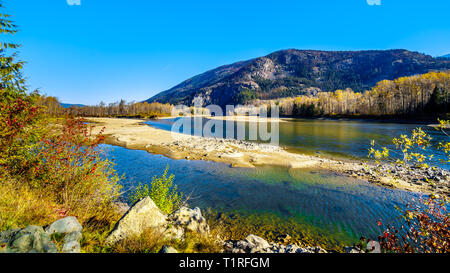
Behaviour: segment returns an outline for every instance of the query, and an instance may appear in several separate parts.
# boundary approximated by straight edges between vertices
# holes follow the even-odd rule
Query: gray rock
[[[252,234],[245,238],[245,242],[246,241],[256,246],[256,248],[262,249],[266,249],[270,248],[270,244],[267,241],[260,237],[256,236]]]
[[[0,233],[0,244],[8,244],[20,230],[21,229],[12,229]]]
[[[286,246],[285,252],[288,253],[302,253],[298,251],[300,251],[300,247],[297,246],[292,244],[290,244]]]
[[[81,251],[81,247],[79,242],[75,241],[71,241],[69,242],[64,244],[62,248],[62,253],[80,253]]]
[[[186,230],[194,232],[201,233],[199,234],[209,233],[210,230],[206,220],[202,215],[200,209],[198,208],[191,209],[186,207],[182,207],[171,215],[170,214],[169,219],[174,225],[183,226]]]
[[[133,206],[128,211],[119,221],[109,236],[107,237],[106,242],[107,244],[112,245],[130,236],[138,236],[142,234],[145,230],[150,229],[156,229],[162,232],[166,229],[167,221],[166,222],[167,216],[162,213],[150,197],[147,197],[142,200],[138,202]]]
[[[170,246],[164,245],[161,249],[159,253],[178,253],[178,251],[174,248]]]
[[[60,234],[67,234],[73,232],[81,232],[83,228],[82,227],[82,226],[78,221],[76,217],[70,216],[58,220],[51,224],[46,230],[46,232],[50,235],[57,233]]]
[[[64,239],[64,243],[68,243],[73,241],[76,242],[80,242],[82,238],[82,233],[77,231],[75,231],[70,233],[66,235],[65,235]]]
[[[224,242],[223,248],[223,252],[228,253],[327,253],[326,250],[319,247],[310,247],[302,248],[296,245],[292,244],[285,246],[279,243],[269,243],[264,239],[254,235],[249,235],[245,240],[237,241],[228,241]]]
[[[345,253],[354,254],[364,253],[363,251],[355,247],[344,247],[344,249]]]
[[[49,235],[44,231],[42,227],[36,226],[29,226],[15,233],[14,237],[11,239],[6,248],[6,253],[57,253],[58,251],[56,246],[51,240]]]

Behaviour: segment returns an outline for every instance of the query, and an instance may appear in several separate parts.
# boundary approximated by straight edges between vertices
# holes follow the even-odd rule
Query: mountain
[[[438,58],[450,59],[450,54],[445,55]]]
[[[338,89],[351,88],[355,91],[363,91],[371,88],[379,81],[387,79],[391,80],[399,77],[425,73],[431,70],[443,70],[450,69],[450,60],[443,59],[405,50],[340,51],[323,51],[290,49],[275,52],[266,56],[219,67],[189,79],[170,89],[160,93],[151,98],[146,102],[155,102],[192,105],[194,98],[199,96],[203,97],[205,104],[216,104],[221,105],[245,103],[253,98],[268,99],[299,95],[314,95],[320,91],[334,91]]]

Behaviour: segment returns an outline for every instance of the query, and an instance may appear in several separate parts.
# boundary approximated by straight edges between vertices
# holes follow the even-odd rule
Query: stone
[[[241,240],[243,241],[239,241],[235,243],[235,247],[243,250],[246,251],[250,252],[252,248],[253,249],[257,247],[255,244],[254,244],[247,241]]]
[[[160,253],[178,253],[178,251],[174,248],[170,246],[164,245],[159,252]]]
[[[302,248],[294,244],[290,244],[286,246],[282,244],[278,243],[269,243],[264,239],[254,235],[249,235],[245,240],[237,241],[227,241],[223,243],[223,252],[226,253],[328,253],[320,247],[310,247]]]
[[[58,220],[51,224],[46,230],[46,232],[50,235],[57,233],[60,234],[67,234],[73,232],[81,232],[83,228],[81,224],[78,221],[76,217],[70,216]]]
[[[21,229],[12,229],[0,233],[0,245],[4,244],[8,244],[20,230]]]
[[[15,233],[6,247],[6,252],[9,253],[57,253],[58,250],[55,244],[51,241],[50,236],[46,233],[42,227],[36,226],[29,226]]]
[[[66,235],[65,235],[64,239],[64,243],[68,243],[73,241],[78,242],[80,242],[82,238],[82,233],[78,231],[75,231],[70,233]]]
[[[200,209],[198,208],[191,209],[186,207],[182,207],[171,215],[169,216],[169,220],[175,225],[183,226],[186,230],[194,232],[201,233],[199,234],[209,233],[210,230],[206,220],[202,215]]]
[[[360,248],[354,247],[344,247],[345,254],[346,253],[350,254],[354,254],[365,253],[359,249]]]
[[[285,252],[288,253],[301,253],[300,251],[300,247],[297,246],[292,244],[290,244],[286,246]]]
[[[287,243],[293,238],[289,235],[288,234],[284,235],[281,235],[277,237],[277,241],[283,243]]]
[[[148,229],[155,229],[163,231],[165,229],[167,222],[167,216],[162,213],[150,197],[147,197],[132,206],[118,222],[113,230],[106,240],[106,244],[112,245],[130,236],[138,236]]]
[[[81,247],[79,242],[75,241],[71,241],[69,242],[64,244],[62,248],[62,253],[80,253],[81,251]]]
[[[251,244],[256,245],[254,246],[260,249],[266,249],[270,248],[270,244],[267,241],[260,237],[256,236],[252,234],[245,238],[245,242],[246,241]]]

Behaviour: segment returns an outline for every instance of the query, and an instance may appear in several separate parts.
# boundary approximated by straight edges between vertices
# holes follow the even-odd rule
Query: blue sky
[[[117,101],[121,98],[138,101],[146,99],[159,92],[170,88],[188,78],[221,65],[265,55],[277,50],[290,48],[332,50],[353,50],[403,48],[438,56],[450,53],[450,22],[448,18],[450,0],[381,0],[381,5],[368,5],[367,0],[279,0],[275,1],[257,0],[188,1],[154,0],[81,0],[81,6],[69,6],[66,0],[6,0],[6,12],[13,15],[21,30],[15,39],[23,45],[20,56],[28,62],[25,71],[31,89],[40,88],[43,93],[58,97],[62,102],[89,104]]]

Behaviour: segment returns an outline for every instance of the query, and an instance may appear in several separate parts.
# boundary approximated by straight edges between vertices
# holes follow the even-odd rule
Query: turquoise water
[[[108,158],[114,159],[118,173],[126,175],[123,181],[126,191],[131,189],[140,182],[146,183],[151,181],[152,176],[162,174],[166,166],[170,166],[170,173],[175,174],[175,182],[181,191],[190,196],[190,205],[202,208],[211,208],[227,213],[243,212],[249,214],[256,213],[260,215],[275,215],[285,219],[292,219],[324,230],[330,235],[346,236],[354,238],[358,238],[362,235],[376,238],[380,231],[376,221],[391,222],[399,215],[394,206],[402,206],[412,198],[418,198],[417,194],[396,190],[391,190],[330,172],[313,170],[298,170],[276,167],[242,168],[230,168],[227,164],[201,161],[174,160],[158,155],[150,154],[144,151],[132,150],[113,146],[105,145]]]

